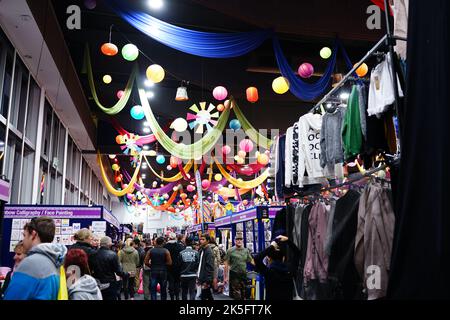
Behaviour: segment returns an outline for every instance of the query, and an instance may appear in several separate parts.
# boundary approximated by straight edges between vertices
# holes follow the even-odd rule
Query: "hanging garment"
[[[275,187],[276,195],[279,199],[283,199],[284,197],[283,190],[285,175],[284,171],[285,169],[285,144],[286,136],[284,135],[279,137],[277,146],[276,151],[276,160]]]
[[[367,291],[369,300],[377,299],[385,297],[388,284],[389,271],[395,219],[389,190],[377,184],[368,184],[360,198],[358,213],[358,224],[355,242],[355,264],[359,274]],[[366,286],[369,282],[370,286]]]
[[[301,226],[303,210],[304,210],[305,206],[301,204],[299,204],[295,209],[295,213],[293,222],[292,241],[296,246],[296,247],[300,249],[301,247]]]
[[[395,36],[407,38],[408,28],[408,20],[409,0],[395,0],[392,7],[394,16],[394,28],[393,32]],[[406,60],[407,50],[407,41],[397,40],[397,44],[394,48],[395,52],[397,52],[401,58],[401,59]]]
[[[301,117],[298,122],[299,132],[299,140],[300,144],[298,156],[299,158],[298,168],[299,181],[298,185],[302,188],[304,184],[311,184],[316,182],[315,178],[323,177],[323,172],[320,163],[320,132],[322,124],[322,116],[318,114],[307,113]],[[308,179],[304,179],[305,169],[308,175]]]
[[[309,217],[308,240],[306,259],[304,270],[304,282],[306,283],[311,280],[318,280],[324,283],[327,279],[328,261],[328,257],[325,253],[324,247],[326,236],[328,217],[328,213],[325,204],[321,202],[317,202],[312,208]]]
[[[340,299],[351,300],[361,298],[362,290],[362,281],[356,269],[354,261],[355,239],[357,228],[358,210],[360,194],[354,190],[349,190],[346,194],[337,201],[334,214],[333,225],[333,233],[331,239],[331,253],[329,257],[328,272],[329,280],[334,289],[334,299]]]
[[[332,240],[331,242],[333,230],[333,223],[336,206],[336,200],[332,199],[330,203],[330,207],[328,215],[328,221],[326,234],[327,234],[325,241],[324,248],[325,246],[325,252],[329,257],[331,253],[331,248]]]
[[[361,131],[363,135],[364,138],[366,138],[367,127],[366,120],[367,100],[367,89],[365,85],[363,84],[358,84],[357,87],[358,91],[360,115]]]
[[[292,162],[293,158],[293,127],[289,127],[286,132],[285,153],[285,185],[286,187],[290,187],[293,180],[293,172],[292,168],[293,168]]]
[[[304,268],[306,259],[308,244],[308,236],[309,220],[309,216],[312,208],[312,204],[308,204],[304,209],[302,213],[301,222],[301,228],[300,233],[301,239],[301,243],[299,248],[300,252],[300,259],[298,268],[297,279],[297,284],[298,288],[301,288],[300,293],[301,297],[305,299],[304,280],[303,282]]]
[[[359,96],[357,87],[353,86],[348,102],[347,110],[344,117],[344,121],[342,127],[342,135],[343,145],[345,153],[345,160],[360,153],[362,144],[362,136],[360,116],[359,101]]]
[[[299,138],[298,123],[296,122],[293,127],[292,149],[292,168],[293,175],[292,180],[293,184],[298,185],[299,176],[298,172],[299,168],[298,166],[299,158]]]
[[[389,53],[384,56],[385,57],[384,61],[379,64],[373,69],[371,73],[367,108],[369,117],[375,115],[378,117],[387,110],[390,105],[394,103],[395,99],[393,76],[391,70],[391,57]],[[396,77],[398,85],[399,96],[403,98],[403,92],[401,88],[398,76]]]
[[[344,160],[344,156],[341,133],[342,129],[342,125],[345,113],[345,108],[340,106],[332,113],[325,113],[322,118],[321,136],[320,143],[321,154],[320,161],[321,167],[323,168],[327,167],[329,172],[334,173],[336,164],[342,164]]]

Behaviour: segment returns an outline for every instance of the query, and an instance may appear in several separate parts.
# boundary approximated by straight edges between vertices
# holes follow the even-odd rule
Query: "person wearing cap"
[[[179,300],[180,288],[180,269],[179,256],[180,252],[184,250],[184,246],[177,241],[177,236],[173,231],[169,235],[169,239],[167,243],[163,246],[169,251],[172,261],[172,265],[168,266],[167,270],[168,286],[169,293],[171,300]]]
[[[229,249],[225,257],[225,261],[224,284],[229,283],[229,287],[230,297],[236,300],[245,300],[246,287],[247,275],[247,263],[255,264],[250,252],[247,248],[244,247],[243,240],[243,236],[241,233],[237,233],[235,240],[235,246]]]
[[[117,300],[118,294],[120,291],[120,281],[119,276],[125,279],[126,275],[121,268],[117,254],[111,250],[112,242],[110,237],[105,236],[100,239],[100,249],[96,253],[94,257],[93,269],[93,275],[100,283],[100,287],[102,294],[104,300]]]

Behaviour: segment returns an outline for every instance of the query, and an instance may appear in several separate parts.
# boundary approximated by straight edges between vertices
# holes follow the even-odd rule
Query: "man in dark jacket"
[[[168,277],[169,293],[171,300],[179,300],[180,284],[179,255],[182,250],[184,250],[184,246],[178,242],[176,234],[172,232],[169,236],[169,240],[164,247],[169,251],[172,261],[172,265],[168,267],[168,274],[167,272]]]
[[[293,276],[285,262],[286,250],[284,243],[288,242],[288,238],[284,236],[278,236],[275,241],[272,242],[270,246],[256,256],[254,260],[255,262],[255,267],[256,271],[263,275],[265,280],[265,291],[266,295],[265,300],[269,301],[276,300],[292,300],[293,298],[294,287]],[[267,267],[263,261],[266,256],[270,259]]]
[[[214,258],[213,253],[206,238],[204,234],[200,236],[200,248],[199,252],[200,256],[200,263],[198,271],[198,281],[201,287],[201,300],[214,300],[211,289],[212,287],[214,275]]]
[[[93,273],[94,278],[98,280],[101,283],[100,288],[102,292],[103,300],[117,300],[118,294],[120,291],[120,281],[118,281],[117,276],[126,277],[120,265],[118,255],[110,249],[112,245],[112,239],[106,236],[100,239],[100,248],[94,256]]]
[[[151,297],[152,300],[157,300],[157,285],[159,282],[160,286],[161,300],[167,300],[167,272],[168,266],[172,266],[172,261],[171,256],[169,251],[163,247],[164,242],[164,238],[160,237],[156,239],[156,246],[152,249],[149,250],[145,258],[144,262],[151,270],[151,283],[150,287]]]
[[[182,300],[186,300],[189,292],[189,300],[195,300],[196,292],[196,282],[197,274],[199,263],[199,253],[192,249],[192,238],[186,238],[186,249],[180,252],[178,262],[180,265],[180,276],[182,295]]]
[[[97,249],[92,246],[92,242],[94,241],[94,236],[91,230],[90,230],[86,228],[82,228],[77,232],[75,233],[74,238],[77,242],[71,246],[70,246],[69,250],[72,249],[80,249],[84,251],[87,255],[88,257],[88,262],[90,270],[92,270],[93,269],[94,257],[97,251]]]

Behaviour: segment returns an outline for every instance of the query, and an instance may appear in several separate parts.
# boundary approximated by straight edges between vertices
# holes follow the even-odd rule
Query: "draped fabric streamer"
[[[266,30],[251,32],[225,33],[216,33],[196,31],[172,25],[155,18],[148,14],[134,10],[123,0],[107,0],[106,2],[111,8],[115,12],[131,25],[153,39],[163,44],[172,48],[186,53],[203,57],[214,58],[228,58],[241,56],[259,47],[273,32],[272,30]]]
[[[215,158],[214,159],[214,160],[222,175],[232,184],[236,187],[243,189],[251,189],[258,186],[268,178],[269,174],[269,169],[266,169],[260,176],[255,179],[248,181],[240,181],[229,174]]]
[[[316,82],[312,84],[302,81],[292,69],[289,63],[283,53],[278,40],[275,36],[273,39],[273,45],[276,59],[280,70],[283,76],[288,79],[290,86],[290,91],[299,99],[307,101],[311,101],[324,94],[324,92],[328,89],[331,79],[332,74],[335,68],[337,52],[337,43],[334,45],[333,54],[322,77]]]
[[[179,162],[178,165],[178,167],[185,180],[190,181],[195,181],[195,178],[187,174],[187,173],[184,169],[181,164],[181,162]],[[202,158],[202,163],[199,169],[200,175],[203,175],[204,172],[206,167],[206,163]],[[197,170],[197,166],[195,162],[194,164],[194,172],[198,171]]]
[[[128,80],[124,93],[123,97],[119,99],[117,103],[113,106],[108,108],[102,105],[99,100],[97,94],[94,81],[90,56],[89,49],[86,44],[83,72],[87,72],[89,85],[94,100],[97,106],[104,112],[109,115],[114,115],[120,112],[126,105],[131,95],[135,79],[137,75],[138,69],[137,63],[133,66],[132,72]]]
[[[266,166],[258,163],[249,164],[245,165],[233,164],[227,164],[226,161],[227,160],[225,155],[223,155],[223,161],[228,169],[239,174],[249,176],[255,175],[257,173],[263,168]]]
[[[170,183],[169,183],[163,187],[159,188],[151,189],[143,187],[142,187],[137,183],[133,184],[135,185],[135,189],[149,196],[151,196],[155,194],[157,194],[161,195],[169,192],[173,190],[173,188],[178,184],[174,182]],[[124,176],[128,181],[132,178],[131,177],[128,172],[124,171],[123,172]]]
[[[178,189],[177,191],[173,192],[171,196],[164,205],[159,206],[155,206],[151,203],[151,199],[148,199],[147,203],[154,209],[158,211],[165,211],[172,205],[175,200],[178,193]]]
[[[136,145],[141,146],[152,143],[156,141],[156,138],[154,134],[148,134],[150,135],[140,136],[138,140],[137,138]],[[116,131],[121,135],[130,135],[131,133],[124,129],[116,119],[112,118],[111,122]],[[169,126],[167,126],[163,128],[163,132],[167,132],[169,128]]]
[[[164,132],[159,125],[152,111],[144,90],[138,80],[138,89],[141,103],[147,120],[153,133],[155,134],[156,138],[163,148],[176,157],[187,160],[200,158],[204,154],[210,151],[221,137],[228,120],[230,112],[230,108],[226,108],[219,117],[217,125],[211,130],[201,139],[193,144],[187,145],[175,142],[168,136]]]
[[[232,104],[233,102],[233,109],[235,114],[237,118],[241,124],[242,128],[248,137],[259,146],[269,150],[272,143],[272,141],[266,137],[260,134],[250,123],[244,115],[235,100],[233,99]]]
[[[175,176],[168,178],[162,176],[157,173],[150,164],[145,155],[144,154],[144,158],[151,172],[158,178],[163,181],[168,182],[175,182],[181,180],[183,177],[182,173],[180,172],[175,175]],[[191,161],[189,161],[183,169],[186,171],[184,172],[189,172],[192,167],[193,163],[192,159]]]
[[[101,157],[98,153],[97,158],[97,160],[99,164],[102,177],[103,180],[108,191],[112,194],[118,197],[120,197],[132,192],[136,189],[134,185],[137,181],[137,177],[140,170],[141,165],[142,161],[142,155],[139,156],[139,160],[134,173],[132,177],[131,178],[130,182],[126,188],[120,191],[115,189],[113,185],[110,182],[106,174]]]
[[[236,197],[236,193],[235,189],[231,189],[226,187],[224,187],[214,192],[217,194],[223,197],[229,197],[227,198]],[[252,190],[250,189],[239,189],[239,194],[242,195],[247,193]]]

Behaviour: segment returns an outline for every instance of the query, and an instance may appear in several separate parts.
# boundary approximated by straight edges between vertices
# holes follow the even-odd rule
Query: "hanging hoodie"
[[[103,300],[101,292],[98,286],[96,280],[92,276],[88,275],[84,275],[76,281],[73,285],[68,288],[69,300]]]
[[[342,137],[345,155],[345,159],[350,158],[360,153],[362,144],[362,134],[360,117],[359,100],[359,95],[358,90],[356,85],[353,85],[351,93],[348,102],[347,110],[345,114],[342,129]]]
[[[290,187],[293,180],[293,127],[289,127],[286,132],[285,156],[285,185],[286,187]]]
[[[298,156],[299,161],[298,166],[298,171],[299,179],[298,184],[301,188],[306,183],[315,183],[313,179],[323,177],[323,172],[320,163],[320,135],[322,123],[322,115],[317,114],[308,113],[299,118],[298,126],[299,142],[300,142]],[[304,178],[305,168],[308,175],[308,179]]]
[[[56,300],[58,295],[60,274],[59,270],[63,262],[68,249],[63,244],[45,243],[41,243],[32,248],[28,253],[27,257],[21,262],[15,271],[5,295],[5,300]]]
[[[321,153],[320,163],[322,168],[327,167],[329,172],[333,172],[336,164],[342,164],[344,160],[344,154],[343,150],[341,133],[342,129],[342,125],[345,113],[345,108],[340,106],[339,105],[333,113],[328,112],[324,114],[322,122],[321,137],[320,143]]]

